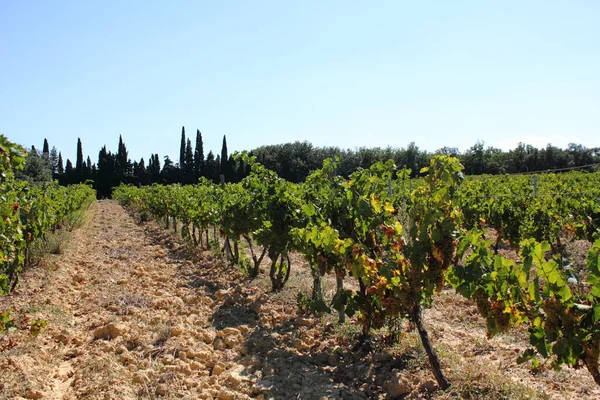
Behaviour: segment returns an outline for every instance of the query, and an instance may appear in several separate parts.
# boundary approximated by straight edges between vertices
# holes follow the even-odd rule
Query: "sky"
[[[550,143],[563,148],[572,142],[598,148],[600,141],[600,1],[586,1],[359,1],[216,1],[88,0],[84,1],[2,0],[0,4],[0,133],[21,144],[41,148],[44,137],[67,158],[75,159],[77,137],[94,162],[102,145],[116,152],[120,133],[133,160],[155,153],[177,161],[182,125],[193,142],[197,128],[202,132],[205,151],[221,152],[222,135],[226,135],[229,152],[306,139],[316,146],[359,147],[405,147],[410,141],[428,152],[447,146],[464,151],[479,141],[504,149],[514,148],[519,141],[540,147]]]

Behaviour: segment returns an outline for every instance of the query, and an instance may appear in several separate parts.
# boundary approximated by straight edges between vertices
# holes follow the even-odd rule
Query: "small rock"
[[[83,340],[81,338],[77,337],[73,337],[72,342],[74,345],[79,346],[83,344]]]
[[[314,320],[312,319],[300,317],[296,319],[296,324],[299,326],[304,326],[302,327],[311,326],[314,322]]]
[[[406,394],[410,393],[412,390],[412,385],[410,380],[404,375],[400,373],[396,373],[383,385],[383,389],[387,392],[388,397],[393,398],[399,397]]]
[[[126,331],[126,327],[123,325],[112,323],[110,323],[102,327],[97,328],[94,332],[94,340],[102,339],[109,340],[116,338],[122,335]]]
[[[310,346],[309,346],[301,340],[299,339],[295,339],[292,344],[296,350],[300,352],[310,349]]]
[[[225,388],[222,388],[219,392],[217,398],[219,400],[235,400],[236,398],[236,394],[233,392]]]
[[[248,334],[251,328],[246,325],[241,325],[237,327],[239,328],[238,329],[241,334],[244,335]]]
[[[76,273],[72,276],[72,280],[73,284],[80,284],[85,282],[85,280],[84,276],[78,273]]]
[[[273,386],[273,382],[270,380],[260,380],[253,385],[252,389],[252,393],[257,395],[262,393],[265,391],[269,391],[271,390]]]
[[[225,289],[221,289],[216,292],[215,295],[217,301],[221,302],[229,292],[229,291]]]
[[[431,393],[436,391],[437,387],[436,383],[432,380],[427,380],[420,385],[421,390],[423,390]]]
[[[68,345],[70,344],[72,340],[72,336],[66,331],[62,331],[61,333],[55,336],[55,340],[56,340],[64,345]]]
[[[200,370],[202,368],[202,364],[198,362],[194,361],[190,362],[192,363],[189,363],[191,370],[196,371],[196,370]]]
[[[230,387],[237,389],[245,382],[253,382],[257,378],[251,378],[246,371],[244,366],[239,365],[227,371],[229,375],[227,381]]]
[[[192,334],[197,338],[201,339],[204,343],[209,344],[213,343],[214,340],[216,335],[211,331],[202,329],[198,329],[197,331]]]
[[[213,369],[211,375],[213,376],[217,376],[221,374],[225,369],[223,364],[219,363],[213,367]]]
[[[240,343],[242,339],[241,336],[233,335],[228,335],[223,339],[225,343],[228,348],[232,348],[239,344]]]
[[[25,398],[34,400],[41,399],[43,398],[43,394],[39,391],[30,389],[25,393]]]
[[[137,373],[133,374],[132,380],[134,383],[138,383],[140,384],[145,383],[148,379],[146,375],[142,372],[135,372]]]
[[[119,359],[119,360],[123,365],[127,365],[131,364],[134,360],[134,358],[128,353],[127,353],[120,354]]]
[[[238,329],[230,327],[226,327],[220,332],[219,333],[220,336],[226,336],[237,335],[241,335],[241,333]]]
[[[213,346],[215,350],[224,350],[226,347],[226,345],[223,339],[220,338],[216,338],[213,343]]]
[[[156,394],[160,396],[166,396],[167,392],[167,390],[166,386],[167,385],[161,384],[157,386],[156,390]]]
[[[248,309],[252,312],[256,314],[260,314],[261,310],[262,304],[261,302],[256,301],[254,302],[253,302],[248,305]]]
[[[183,333],[183,329],[179,326],[175,326],[171,328],[171,335],[174,336],[178,336],[182,334]]]

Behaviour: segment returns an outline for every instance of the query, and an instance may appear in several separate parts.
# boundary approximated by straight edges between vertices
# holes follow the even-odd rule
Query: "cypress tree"
[[[196,136],[196,143],[194,157],[194,171],[195,181],[197,181],[200,176],[204,176],[204,161],[203,142],[201,133],[198,128]]]
[[[218,168],[219,168],[218,164],[215,159],[214,155],[212,151],[209,151],[209,152],[206,158],[205,167],[205,171],[204,176],[208,179],[213,181],[214,182],[218,182]]]
[[[53,175],[53,179],[57,179],[58,169],[58,153],[56,147],[55,148],[54,145],[49,154],[49,158]]]
[[[237,181],[235,165],[235,160],[234,160],[232,155],[230,155],[227,161],[226,165],[225,174],[225,178],[227,182],[235,182]]]
[[[246,177],[246,165],[243,159],[240,158],[239,160],[239,164],[237,165],[237,169],[236,173],[237,179],[238,182],[242,180]]]
[[[136,178],[138,184],[143,185],[147,185],[148,183],[146,168],[144,158],[142,157],[137,165],[137,172],[134,168],[134,174]]]
[[[221,174],[225,175],[226,173],[228,160],[227,153],[227,147],[226,138],[224,134],[223,139],[222,148],[221,152],[220,161],[220,174]]]
[[[119,181],[123,182],[126,180],[126,176],[130,174],[130,162],[128,158],[128,153],[125,145],[122,139],[121,134],[119,138],[118,151],[116,157],[116,163],[117,161],[116,169],[119,179]]]
[[[132,166],[133,175],[131,181],[130,179],[130,183],[136,184],[140,183],[138,182],[139,170],[139,166],[138,162],[134,160]]]
[[[181,179],[182,183],[185,169],[185,163],[186,143],[185,132],[185,128],[186,127],[182,126],[182,130],[180,148],[179,166]]]
[[[97,165],[98,167],[96,183],[97,198],[101,198],[106,197],[107,188],[109,184],[106,176],[108,167],[107,153],[106,146],[103,146],[99,152]]]
[[[42,153],[48,156],[49,154],[49,145],[47,139],[44,139],[44,141]]]
[[[183,183],[190,183],[194,182],[194,158],[191,141],[190,139],[187,139],[185,158],[184,170],[185,182]]]
[[[152,177],[152,173],[154,166],[154,158],[152,154],[149,158],[148,165],[146,168],[146,177],[147,175],[149,179],[149,183],[151,183],[153,182]]]
[[[85,172],[85,179],[93,179],[92,172],[92,162],[90,157],[88,155],[85,165],[86,165]]]
[[[89,178],[88,173],[88,167],[86,162],[84,161],[82,166],[82,170],[81,175],[79,179],[80,182],[84,182]]]
[[[115,171],[116,163],[116,156],[107,150],[105,145],[99,152],[96,176],[96,183],[97,197],[100,198],[110,197],[112,193],[112,187],[117,186],[119,182],[118,177]]]
[[[83,167],[84,162],[83,157],[82,144],[80,138],[78,138],[77,147],[77,156],[75,168],[75,181],[80,182],[82,181],[83,175],[84,174]]]
[[[63,160],[61,152],[59,152],[58,157],[57,173],[60,175],[62,175],[64,172]]]
[[[74,170],[72,162],[68,159],[67,160],[65,170],[65,184],[67,185],[75,183],[76,178],[75,175],[75,170]]]
[[[160,178],[160,163],[158,154],[151,154],[147,170],[147,174],[149,181],[149,183],[155,183],[159,182]]]
[[[155,173],[154,182],[158,182],[160,178],[161,165],[160,160],[158,153],[157,152],[154,156],[154,163]]]

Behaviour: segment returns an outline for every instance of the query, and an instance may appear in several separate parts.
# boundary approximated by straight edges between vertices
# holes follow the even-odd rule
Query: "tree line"
[[[129,159],[127,147],[120,135],[117,153],[110,152],[105,145],[100,149],[97,162],[93,164],[89,156],[84,160],[81,138],[77,143],[77,153],[75,165],[68,159],[64,162],[61,154],[54,146],[50,151],[47,139],[44,139],[43,151],[39,152],[33,145],[29,152],[24,170],[19,174],[19,178],[37,182],[55,179],[62,185],[67,185],[88,182],[93,185],[99,198],[111,197],[112,189],[122,183],[144,186],[155,183],[166,184],[180,183],[185,184],[195,183],[202,177],[217,183],[221,181],[236,182],[244,178],[249,173],[243,161],[236,161],[228,154],[226,136],[223,136],[221,153],[216,155],[211,151],[205,156],[201,131],[196,130],[195,147],[190,138],[186,138],[185,127],[182,127],[179,161],[175,162],[166,154],[161,161],[159,154],[151,154],[148,158],[148,163],[143,157],[138,161]]]
[[[315,147],[308,142],[300,142],[263,146],[252,151],[259,162],[285,179],[296,183],[304,181],[310,172],[321,168],[324,158],[340,157],[336,173],[346,178],[359,168],[365,169],[377,162],[393,159],[397,166],[411,169],[413,177],[419,176],[421,168],[427,166],[434,155],[441,154],[457,157],[463,165],[465,173],[469,175],[517,173],[521,173],[579,167],[600,163],[600,148],[587,148],[579,144],[569,144],[565,150],[548,144],[544,149],[521,143],[514,149],[506,151],[486,145],[479,141],[462,153],[456,148],[444,147],[433,153],[419,149],[413,141],[405,148],[362,147],[355,150],[332,147]]]
[[[391,159],[400,167],[410,168],[413,176],[418,176],[420,169],[428,165],[431,158],[438,153],[457,157],[465,167],[465,173],[470,175],[487,174],[519,173],[581,167],[600,163],[600,148],[588,148],[580,144],[569,144],[565,150],[548,144],[544,149],[521,143],[514,149],[506,151],[489,146],[480,141],[464,152],[452,147],[444,147],[432,153],[421,149],[412,142],[404,148],[382,147],[350,149],[342,149],[338,147],[316,147],[306,141],[298,142],[260,146],[249,153],[257,157],[257,161],[283,178],[296,183],[303,182],[311,171],[321,168],[324,160],[337,157],[339,161],[336,173],[346,178],[359,168],[368,168],[376,162]],[[89,181],[96,189],[99,198],[110,197],[113,189],[121,183],[143,186],[155,183],[168,184],[178,183],[185,184],[195,183],[202,177],[214,182],[236,182],[248,175],[249,170],[242,160],[236,160],[228,153],[226,137],[224,135],[220,155],[209,151],[205,157],[202,134],[196,129],[195,142],[186,136],[185,127],[182,126],[179,159],[175,162],[166,154],[161,161],[159,154],[151,154],[147,159],[131,160],[122,136],[119,137],[118,149],[116,153],[107,150],[106,145],[99,151],[97,162],[93,163],[89,156],[84,160],[82,141],[78,139],[75,165],[68,159],[64,163],[62,155],[55,147],[50,148],[45,138],[41,153],[32,145],[24,170],[19,173],[20,178],[35,181],[45,181],[55,178],[62,186]]]

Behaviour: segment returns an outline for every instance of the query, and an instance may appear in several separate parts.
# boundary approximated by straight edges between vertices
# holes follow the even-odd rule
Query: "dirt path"
[[[258,378],[250,374],[241,359],[243,353],[242,338],[249,328],[245,326],[215,328],[211,323],[216,290],[212,291],[186,279],[186,269],[191,264],[178,256],[178,249],[168,250],[158,241],[162,238],[147,233],[139,226],[115,202],[98,202],[90,211],[90,220],[75,233],[63,255],[50,256],[44,271],[31,272],[25,277],[26,286],[2,300],[1,309],[12,308],[17,330],[3,338],[0,365],[2,369],[0,398],[32,398],[65,399],[75,398],[106,399],[153,398],[160,395],[172,397],[244,399]],[[48,327],[35,337],[26,328],[38,319],[48,322]]]
[[[331,353],[335,341],[322,338],[321,329],[312,319],[297,319],[289,303],[267,296],[264,290],[252,285],[238,285],[244,278],[238,270],[224,265],[209,252],[197,255],[193,262],[186,259],[184,246],[174,242],[171,234],[150,223],[140,226],[114,201],[99,201],[91,207],[87,222],[72,234],[62,254],[46,256],[43,266],[26,272],[17,291],[0,299],[0,310],[12,310],[11,318],[16,328],[0,338],[0,399],[102,399],[171,398],[206,399],[284,398],[328,398],[366,399],[369,388],[362,382],[347,382],[346,372],[334,372],[341,356]],[[34,335],[36,323],[48,323],[41,333]]]
[[[526,332],[486,340],[482,322],[472,304],[450,293],[441,294],[434,308],[426,313],[434,341],[441,353],[445,369],[456,389],[455,395],[438,393],[416,333],[405,330],[399,343],[387,348],[379,342],[356,343],[357,326],[296,317],[295,295],[310,288],[310,275],[300,268],[295,269],[287,290],[279,294],[266,294],[270,285],[264,275],[249,285],[237,269],[225,266],[209,252],[191,255],[170,234],[152,224],[138,225],[117,203],[109,200],[94,203],[84,226],[73,232],[62,254],[46,256],[42,267],[27,271],[17,291],[0,299],[0,311],[10,309],[12,329],[0,338],[0,399],[144,399],[167,398],[190,399],[323,399],[390,399],[395,393],[405,398],[461,398],[472,392],[471,398],[530,398],[538,391],[547,393],[552,398],[594,398],[600,394],[585,371],[557,373],[545,369],[535,376],[524,366],[516,366],[516,358],[526,342]]]

